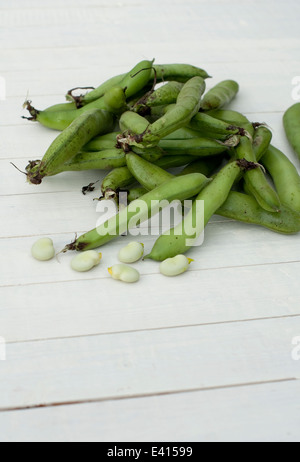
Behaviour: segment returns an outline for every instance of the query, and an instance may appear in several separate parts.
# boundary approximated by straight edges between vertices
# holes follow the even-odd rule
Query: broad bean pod
[[[58,170],[67,162],[78,153],[85,144],[96,135],[110,131],[112,122],[112,117],[109,113],[99,110],[93,109],[82,114],[53,141],[43,157],[42,160],[30,162],[26,169],[28,181],[33,184],[40,184],[43,178],[51,175]]]
[[[254,197],[246,194],[234,191],[231,191],[224,203],[216,212],[217,215],[236,220],[242,222],[261,226],[282,234],[294,234],[300,232],[300,214],[284,205],[282,205],[279,213],[268,212],[260,206]]]
[[[119,191],[123,191],[127,192],[129,186],[134,184],[136,180],[134,176],[130,171],[127,166],[123,166],[125,167],[115,169],[110,172],[104,179],[102,182],[102,193],[104,198],[109,199],[117,199]],[[167,156],[159,159],[153,162],[153,164],[163,169],[181,167],[179,166],[185,165],[193,159],[191,156],[185,156]],[[131,193],[131,197],[136,194],[134,191]]]
[[[260,205],[262,207],[266,210],[272,212],[279,212],[281,204],[278,195],[269,183],[261,168],[257,168],[244,173],[244,180],[247,188],[256,199]],[[245,159],[250,162],[256,163],[257,161],[253,148],[252,142],[246,137],[241,137],[240,144],[235,148],[236,154],[238,159]]]
[[[211,182],[200,192],[194,201],[191,209],[181,223],[174,228],[160,236],[155,243],[149,255],[145,257],[156,261],[164,261],[165,259],[174,257],[177,255],[186,253],[201,234],[214,213],[216,212],[226,199],[236,179],[240,172],[242,167],[239,161],[234,161],[229,163],[221,169]],[[203,220],[200,220],[198,215],[198,201],[204,201],[204,213]]]
[[[164,115],[145,129],[144,132],[136,131],[127,137],[128,141],[128,144],[136,145],[142,147],[149,147],[157,145],[161,139],[178,129],[186,126],[194,115],[199,111],[201,96],[205,89],[205,81],[200,77],[194,77],[187,82],[183,87],[178,96],[176,105]]]
[[[171,81],[160,87],[152,92],[149,92],[143,97],[138,100],[135,105],[134,108],[137,112],[141,111],[145,112],[144,106],[149,108],[158,106],[162,106],[171,104],[176,103],[179,94],[182,89],[184,84],[176,81]]]
[[[300,177],[298,171],[294,165],[283,152],[273,146],[270,146],[262,158],[262,163],[270,174],[275,185],[281,203],[290,208],[300,213]]]
[[[183,154],[202,157],[212,156],[217,155],[229,150],[229,147],[218,141],[206,138],[191,138],[193,139],[181,140],[176,140],[164,139],[160,141],[158,145],[163,151],[165,156],[178,155],[183,155]]]
[[[204,70],[198,67],[187,64],[178,63],[178,64],[163,64],[153,65],[154,69],[152,71],[151,77],[154,81],[155,78],[157,82],[170,81],[175,81],[185,83],[189,80],[194,77],[200,77],[204,79],[210,78],[209,74]]]
[[[173,175],[160,167],[147,161],[143,159],[139,156],[130,152],[126,157],[127,166],[132,175],[142,186],[148,190],[153,190],[165,181],[167,181],[173,177]]]
[[[116,216],[109,219],[101,225],[76,239],[74,242],[66,246],[62,251],[75,250],[80,251],[94,249],[103,245],[140,223],[146,221],[156,214],[165,206],[169,203],[175,200],[182,201],[199,193],[205,186],[209,180],[203,174],[194,173],[192,174],[173,178],[159,186],[159,187],[147,193],[139,199],[130,203],[127,207],[121,210]]]
[[[300,103],[297,103],[292,106],[284,113],[283,120],[284,127],[287,138],[294,151],[297,155],[300,160]]]
[[[220,109],[234,99],[239,90],[239,86],[238,83],[232,80],[225,80],[219,83],[206,93],[202,99],[200,106],[201,110],[207,111],[216,109]]]
[[[77,154],[69,161],[59,167],[56,171],[52,171],[48,176],[52,176],[64,172],[78,171],[95,170],[109,170],[117,168],[126,166],[126,154],[120,149],[115,148],[113,149],[108,149],[97,152],[95,151],[90,152],[82,151]]]
[[[36,110],[28,101],[27,108],[31,115],[29,120],[36,121],[47,127],[55,130],[62,131],[70,125],[74,120],[87,111],[94,109],[100,109],[108,112],[112,114],[118,114],[126,109],[126,102],[124,92],[121,87],[115,87],[107,91],[103,97],[79,109],[59,111],[44,111]],[[109,131],[112,131],[114,125],[112,125]]]

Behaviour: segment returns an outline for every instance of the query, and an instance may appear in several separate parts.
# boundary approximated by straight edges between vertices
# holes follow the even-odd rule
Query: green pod
[[[183,155],[174,156],[176,155],[172,156],[165,156],[154,162],[155,164],[156,165],[164,169],[170,169],[184,166],[188,164],[194,160],[195,159],[193,156]]]
[[[116,199],[120,191],[126,189],[136,181],[134,176],[131,172],[127,166],[120,168],[116,168],[109,173],[104,179],[102,183],[102,191],[104,198],[109,199]],[[153,163],[162,169],[174,168],[179,167],[186,164],[191,161],[192,157],[190,156],[175,156],[171,157],[162,157]],[[144,159],[147,160],[147,157]]]
[[[210,77],[206,71],[198,67],[192,65],[179,63],[178,64],[158,64],[153,66],[156,71],[152,70],[151,78],[154,80],[156,78],[157,82],[171,81],[175,81],[185,83],[189,80],[194,77],[200,77],[206,79]]]
[[[264,126],[259,126],[255,131],[253,141],[253,149],[255,156],[257,162],[259,162],[262,157],[268,149],[272,140],[273,134],[272,136],[272,132],[266,127]]]
[[[103,150],[112,149],[116,146],[117,142],[117,138],[120,134],[120,132],[112,132],[107,134],[100,136],[95,137],[83,147],[83,150],[88,152],[95,151],[99,151]]]
[[[192,118],[189,124],[189,127],[195,130],[199,130],[205,133],[205,131],[211,134],[215,133],[217,135],[234,135],[239,133],[240,129],[230,123],[225,122],[219,119],[213,117],[206,113],[199,112]]]
[[[163,157],[164,153],[159,147],[157,147],[141,149],[133,146],[131,152],[132,152],[139,155],[139,156],[147,161],[152,163],[157,161],[158,160]]]
[[[104,199],[116,199],[118,195],[119,190],[127,187],[135,182],[134,178],[127,166],[127,163],[124,167],[115,168],[110,172],[106,176],[103,180],[101,186],[102,195]],[[124,162],[126,163],[126,158]]]
[[[26,169],[27,173],[27,178],[30,183],[36,184],[40,184],[44,177],[51,175],[57,171],[67,162],[75,156],[87,142],[98,134],[111,130],[113,120],[111,114],[107,112],[94,109],[83,113],[77,118],[53,141],[43,157],[41,161],[30,162]]]
[[[204,138],[191,138],[193,139],[181,140],[174,140],[164,139],[159,142],[158,146],[163,150],[165,155],[183,155],[183,154],[203,157],[220,154],[228,150],[228,147],[215,140],[208,139]]]
[[[253,138],[255,130],[252,123],[247,119],[247,117],[240,113],[236,111],[228,110],[213,110],[208,112],[209,115],[215,118],[231,124],[235,125],[248,131]]]
[[[272,138],[272,133],[267,127],[263,126],[259,126],[259,127],[255,129],[255,131],[252,146],[254,157],[256,160],[256,162],[259,162],[262,157],[266,152],[270,145]],[[236,182],[236,184],[240,181],[242,180],[243,176],[242,172],[238,178]]]
[[[90,152],[84,151],[80,152],[76,155],[68,162],[62,165],[59,169],[52,173],[52,175],[63,172],[72,171],[99,170],[109,170],[117,168],[126,166],[126,154],[120,149],[115,148],[111,149],[103,150],[98,152],[94,151]]]
[[[131,111],[125,111],[121,116],[119,122],[120,130],[125,133],[125,132],[134,133],[143,133],[149,126],[150,125],[147,119],[136,113]]]
[[[61,131],[68,127],[72,122],[82,114],[92,109],[100,109],[109,112],[113,114],[117,114],[124,109],[126,104],[124,92],[120,87],[116,88],[114,87],[107,92],[103,97],[79,109],[60,111],[41,111],[37,110],[30,105],[26,105],[32,117],[29,120],[35,120],[47,127],[52,129]],[[114,129],[112,125],[111,130]]]
[[[199,137],[199,132],[190,128],[186,127],[183,127],[169,134],[165,137],[164,136],[163,140],[184,140],[188,139],[197,138]]]
[[[147,127],[146,131],[133,134],[129,140],[129,144],[147,147],[155,146],[163,138],[174,131],[187,125],[191,119],[199,110],[201,96],[205,89],[205,81],[200,77],[194,77],[187,82],[183,87],[178,96],[176,105],[159,119]]]
[[[145,188],[137,184],[134,184],[127,189],[127,199],[128,203],[133,202],[131,201],[136,200],[138,199],[142,196],[148,192],[149,191]]]
[[[244,173],[244,180],[247,188],[256,199],[262,208],[270,212],[279,212],[281,204],[280,200],[276,192],[269,183],[261,168],[255,168]],[[246,137],[241,137],[240,144],[235,149],[237,157],[239,160],[245,159],[249,162],[257,163],[257,161],[253,149],[252,142]]]
[[[213,157],[202,159],[198,159],[194,161],[189,164],[181,171],[180,175],[184,175],[197,172],[201,173],[206,176],[210,177],[216,169],[220,166],[223,159],[223,156],[215,156],[217,157]]]
[[[124,89],[126,98],[129,98],[137,93],[146,86],[152,75],[152,69],[153,61],[143,60],[136,65],[127,73],[121,74],[113,77],[103,83],[95,89],[77,98],[77,103],[81,105],[85,105],[90,103],[102,97],[107,91],[116,86],[118,86]]]
[[[83,95],[77,96],[73,96],[72,94],[74,90],[83,89],[80,87],[74,88],[67,93],[66,98],[69,101],[73,102],[77,107],[81,107],[90,103],[102,97],[103,97],[104,93],[109,90],[113,87],[118,86],[125,76],[127,74],[119,74],[121,75],[114,76],[106,81],[96,88],[89,92]]]
[[[96,228],[81,236],[71,244],[67,245],[63,251],[74,250],[78,251],[95,249],[103,245],[149,219],[174,200],[182,201],[199,193],[206,185],[209,180],[200,173],[194,173],[192,174],[173,178],[151,191],[147,193],[139,199],[130,203],[127,207],[121,210],[118,214]]]
[[[170,173],[169,173],[160,167],[149,162],[143,159],[139,156],[130,152],[126,157],[127,166],[132,175],[145,189],[150,190],[154,189],[165,181],[167,181],[174,176]]]
[[[188,156],[184,155],[185,156],[167,156],[162,158],[155,162],[155,164],[163,169],[170,169],[180,167],[192,162],[194,158],[192,156]],[[130,202],[139,198],[147,192],[148,190],[140,185],[133,184],[133,185],[127,188],[128,196],[128,201]],[[185,174],[192,173],[200,173],[205,174],[200,170],[193,170]]]
[[[157,89],[146,98],[143,102],[143,104],[149,107],[153,107],[167,105],[171,104],[176,103],[179,94],[182,89],[184,84],[176,81],[172,81],[165,84]]]
[[[136,65],[122,80],[119,84],[125,91],[126,98],[129,98],[136,94],[141,90],[146,87],[151,77],[153,68],[153,61],[143,60]]]
[[[159,237],[155,243],[149,255],[145,257],[156,261],[163,261],[168,258],[172,258],[180,254],[184,254],[194,245],[196,245],[196,241],[202,233],[207,224],[213,215],[225,201],[236,179],[240,172],[239,162],[234,161],[226,165],[214,178],[198,195],[194,201],[191,209],[181,223]],[[200,220],[199,211],[199,201],[204,201],[204,216]]]
[[[202,99],[200,107],[203,111],[208,111],[216,109],[220,109],[233,100],[239,91],[239,87],[238,83],[232,80],[225,80],[219,83],[206,93]]]
[[[231,191],[227,199],[221,207],[216,212],[217,215],[236,220],[242,222],[261,226],[282,234],[294,234],[300,232],[300,214],[283,205],[282,204],[280,212],[276,213],[269,212],[262,208],[252,196],[242,193],[234,191]]]
[[[300,103],[297,103],[292,106],[284,113],[283,120],[284,127],[287,138],[294,151],[300,159]]]
[[[279,197],[282,204],[300,213],[300,177],[296,168],[286,155],[278,149],[271,145],[262,158],[262,163],[270,174],[275,185]]]
[[[66,103],[62,103],[56,104],[46,108],[45,111],[50,112],[69,111],[71,111],[77,109],[76,104],[73,102],[68,102]]]

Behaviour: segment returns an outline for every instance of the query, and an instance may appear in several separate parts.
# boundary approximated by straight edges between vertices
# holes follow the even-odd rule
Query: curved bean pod
[[[300,103],[296,103],[288,109],[285,113],[283,117],[283,122],[286,135],[289,142],[296,154],[300,159]]]
[[[132,175],[145,189],[149,190],[153,190],[165,181],[167,181],[174,176],[170,173],[169,173],[160,167],[149,162],[143,159],[139,156],[130,152],[126,157],[127,166]]]
[[[151,107],[167,105],[171,104],[176,103],[179,94],[182,89],[184,84],[176,81],[171,81],[162,86],[157,89],[152,93],[144,98],[141,98],[137,103],[137,111],[140,105],[143,106]]]
[[[213,110],[208,112],[209,115],[215,118],[231,124],[235,125],[244,129],[248,131],[251,136],[255,136],[254,135],[255,130],[252,123],[242,114],[236,111],[229,110],[225,110],[219,109],[221,110]]]
[[[248,189],[262,207],[266,210],[272,212],[279,212],[281,204],[278,195],[269,183],[266,178],[264,174],[260,168],[255,168],[255,169],[245,172],[244,179],[246,185]],[[253,148],[251,140],[246,137],[241,137],[240,144],[235,149],[238,159],[245,159],[250,162],[256,163],[257,161]]]
[[[127,166],[111,171],[104,179],[102,183],[102,193],[106,199],[116,199],[120,190],[124,190],[127,191],[128,187],[134,183],[135,183],[135,178],[130,171]],[[179,166],[185,165],[192,160],[192,156],[174,156],[170,157],[166,156],[157,160],[152,163],[162,169],[181,167]],[[132,190],[131,197],[132,197],[138,193]]]
[[[257,162],[259,162],[262,157],[265,153],[269,147],[273,137],[272,133],[268,128],[264,126],[259,126],[255,131],[253,141],[253,149],[255,156]]]
[[[232,80],[225,80],[219,83],[206,93],[202,99],[200,107],[202,110],[207,111],[221,108],[234,99],[239,90],[239,86],[238,83]]]
[[[165,259],[174,257],[177,255],[186,253],[192,246],[191,241],[196,240],[201,234],[212,216],[225,201],[235,181],[241,170],[238,160],[228,164],[214,177],[213,181],[204,188],[193,202],[192,208],[182,222],[177,226],[159,237],[155,243],[149,255],[145,257],[156,261],[164,261]],[[198,205],[198,201],[204,201],[204,216],[202,220],[197,219]]]
[[[124,92],[120,87],[114,87],[107,92],[103,97],[79,109],[60,111],[40,111],[35,109],[28,102],[27,108],[31,115],[30,120],[37,121],[47,127],[55,130],[62,131],[70,125],[74,120],[87,111],[94,109],[100,109],[117,115],[119,112],[123,112],[126,102]],[[110,131],[114,128],[112,124]]]
[[[117,143],[117,138],[120,134],[120,132],[110,132],[112,133],[103,134],[105,135],[95,137],[84,146],[82,150],[90,152],[93,151],[98,151],[115,148]]]
[[[199,112],[192,118],[189,124],[189,127],[195,130],[199,130],[205,133],[206,130],[209,134],[214,133],[222,135],[232,135],[239,134],[240,130],[239,128],[235,126],[230,123],[225,122],[219,119],[215,118],[208,114]]]
[[[281,205],[281,210],[277,213],[269,212],[262,208],[253,197],[243,193],[231,191],[227,199],[221,207],[216,212],[216,214],[242,222],[262,226],[276,232],[284,234],[294,234],[300,232],[300,214],[290,209],[283,205]]]
[[[282,204],[300,213],[300,177],[296,168],[283,152],[271,145],[262,158],[262,164],[266,167],[272,178],[276,188],[279,197]]]
[[[100,170],[109,170],[117,168],[126,166],[126,154],[120,149],[115,148],[99,151],[100,152],[92,151],[93,152],[81,151],[76,155],[68,162],[60,166],[61,167],[47,176],[52,176],[62,172],[73,171]]]
[[[41,161],[30,162],[26,169],[28,181],[33,184],[40,184],[43,178],[57,171],[67,162],[79,152],[82,147],[92,138],[101,132],[104,133],[111,129],[112,117],[109,113],[96,109],[84,112],[53,141],[43,157]]]
[[[136,132],[128,137],[128,143],[142,147],[149,147],[157,145],[160,140],[174,131],[187,125],[193,116],[199,111],[201,96],[205,89],[205,81],[200,77],[194,77],[187,82],[183,87],[178,96],[176,105],[164,115],[146,128],[145,132]]]
[[[175,200],[181,201],[193,196],[203,189],[209,180],[204,176],[197,173],[179,177],[175,177],[161,185],[157,188],[147,193],[138,200],[130,203],[126,208],[121,210],[118,215],[109,219],[103,224],[76,239],[72,244],[67,245],[63,251],[74,250],[78,250],[76,251],[95,249],[105,244],[125,232],[132,227],[135,227],[137,223],[141,223],[149,219],[160,211],[162,207]]]
[[[168,81],[175,81],[185,83],[192,78],[197,76],[203,78],[204,80],[210,77],[206,71],[198,67],[187,64],[178,63],[180,64],[168,64],[156,65],[152,66],[155,68],[157,82]],[[152,74],[151,76],[154,81],[155,75],[154,70],[152,70]]]
[[[101,187],[102,194],[104,199],[117,199],[118,191],[130,185],[135,181],[133,176],[127,166],[115,168],[104,178],[102,182]],[[126,158],[125,161],[126,163]]]
[[[185,154],[195,156],[212,156],[223,153],[224,151],[228,151],[228,147],[215,140],[203,138],[191,138],[193,139],[181,140],[174,140],[164,139],[159,142],[158,146],[164,151],[164,155],[168,156],[175,155],[180,155]]]

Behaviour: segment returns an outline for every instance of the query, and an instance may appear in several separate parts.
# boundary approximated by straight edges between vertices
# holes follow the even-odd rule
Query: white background
[[[27,95],[41,109],[64,100],[64,94],[73,86],[96,86],[113,75],[126,72],[140,60],[155,58],[157,63],[184,62],[205,68],[213,77],[208,87],[227,77],[238,80],[241,92],[230,107],[244,113],[253,121],[267,122],[273,130],[273,144],[280,148],[300,167],[299,162],[286,141],[282,125],[282,114],[292,103],[293,79],[300,74],[300,3],[296,0],[159,0],[64,0],[0,0],[0,75],[6,82],[6,99],[0,102],[0,253],[1,257],[0,296],[0,335],[6,341],[6,361],[0,361],[0,441],[300,441],[300,364],[293,340],[300,335],[300,237],[278,235],[267,230],[214,217],[207,227],[204,245],[189,254],[195,261],[188,272],[179,278],[171,279],[160,276],[156,262],[141,262],[136,266],[142,274],[140,284],[129,286],[111,280],[106,268],[117,262],[117,252],[125,242],[124,237],[103,248],[103,260],[100,267],[85,275],[73,273],[69,266],[71,254],[45,264],[35,262],[30,255],[30,248],[37,238],[47,235],[53,239],[58,251],[79,234],[94,227],[97,219],[93,195],[82,196],[81,186],[102,178],[102,172],[70,173],[47,179],[38,187],[28,185],[22,175],[10,165],[11,161],[23,170],[29,160],[40,159],[57,133],[22,119],[22,105]],[[150,250],[155,237],[144,238],[146,252]]]

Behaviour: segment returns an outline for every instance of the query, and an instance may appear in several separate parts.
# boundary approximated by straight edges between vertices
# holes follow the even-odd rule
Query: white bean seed
[[[72,261],[71,260],[71,265],[72,269],[78,272],[86,272],[90,270],[99,264],[101,260],[102,256],[102,254],[92,250],[88,251],[86,251],[81,253],[74,257]]]
[[[50,238],[42,238],[33,244],[31,251],[32,256],[37,260],[42,261],[48,261],[52,259],[55,255],[55,251],[54,247],[53,242]]]
[[[140,243],[136,242],[131,242],[125,247],[121,249],[118,256],[119,260],[123,263],[128,263],[128,264],[136,262],[141,259],[144,253],[144,245]]]
[[[136,269],[126,265],[122,264],[117,264],[108,269],[108,270],[111,275],[113,279],[128,283],[133,283],[138,282],[140,278],[140,274],[139,273]]]
[[[177,255],[176,257],[167,259],[160,264],[160,271],[163,275],[171,277],[179,275],[183,273],[188,269],[189,265],[193,260],[187,258],[186,256],[182,255]]]

